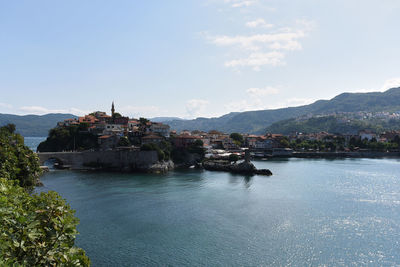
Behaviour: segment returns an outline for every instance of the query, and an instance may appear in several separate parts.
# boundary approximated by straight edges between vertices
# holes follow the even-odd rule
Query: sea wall
[[[394,152],[362,151],[358,151],[354,152],[295,152],[291,155],[287,157],[308,158],[387,158],[385,157],[399,158],[400,156],[400,152]]]
[[[73,152],[52,152],[38,153],[41,165],[43,165],[45,161],[52,159],[56,160],[60,165],[73,170],[88,170],[99,169],[119,171],[147,171],[152,169],[152,166],[160,165],[161,164],[158,160],[158,155],[156,151],[121,150],[112,150],[108,151],[95,151]]]

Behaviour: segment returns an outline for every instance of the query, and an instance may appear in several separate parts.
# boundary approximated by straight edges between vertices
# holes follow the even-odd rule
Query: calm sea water
[[[36,151],[37,147],[41,142],[46,140],[46,137],[24,137],[24,141],[25,145],[29,147],[31,150]]]
[[[45,186],[39,190],[55,190],[67,199],[81,221],[78,229],[81,233],[77,239],[77,245],[85,249],[94,266],[285,266],[385,266],[400,265],[400,160],[387,159],[305,160],[300,158],[283,161],[257,162],[258,167],[270,168],[275,175],[269,177],[257,176],[247,177],[225,173],[202,171],[177,171],[164,175],[121,174],[56,171],[46,174],[42,179]]]

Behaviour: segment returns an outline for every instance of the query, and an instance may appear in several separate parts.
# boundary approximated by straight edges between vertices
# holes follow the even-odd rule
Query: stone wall
[[[74,152],[56,152],[38,153],[41,165],[46,161],[50,159],[55,159],[63,165],[74,170],[97,169],[103,169],[119,171],[145,171],[151,168],[152,165],[158,163],[158,156],[156,151],[119,150],[111,150],[109,151],[96,151]]]

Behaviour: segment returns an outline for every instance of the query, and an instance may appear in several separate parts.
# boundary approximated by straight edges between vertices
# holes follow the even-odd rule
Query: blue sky
[[[43,114],[53,112],[69,112],[79,115],[96,110],[109,111],[111,102],[115,101],[117,111],[132,117],[178,116],[186,118],[219,116],[230,112],[285,107],[311,103],[318,99],[328,99],[343,92],[381,91],[400,85],[400,15],[400,0],[337,0],[333,1],[315,0],[242,0],[144,1],[49,1],[0,1],[0,113],[25,114]]]

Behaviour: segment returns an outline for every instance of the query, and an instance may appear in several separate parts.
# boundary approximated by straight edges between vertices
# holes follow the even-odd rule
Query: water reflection
[[[229,183],[232,184],[236,185],[242,183],[247,189],[251,187],[252,181],[254,177],[254,175],[250,175],[236,174],[230,173],[229,176]]]
[[[400,262],[400,245],[399,241],[400,225],[400,169],[398,160],[352,159],[330,161],[319,159],[293,159],[255,162],[257,168],[269,168],[275,174],[271,177],[241,175],[228,173],[193,170],[171,172],[165,175],[137,174],[93,173],[62,171],[52,172],[44,176],[42,180],[47,189],[56,190],[71,204],[80,220],[77,245],[85,249],[95,266],[165,266],[197,266],[201,265],[216,266],[281,266],[289,264],[300,266],[356,266],[360,265],[383,266],[398,266]]]

